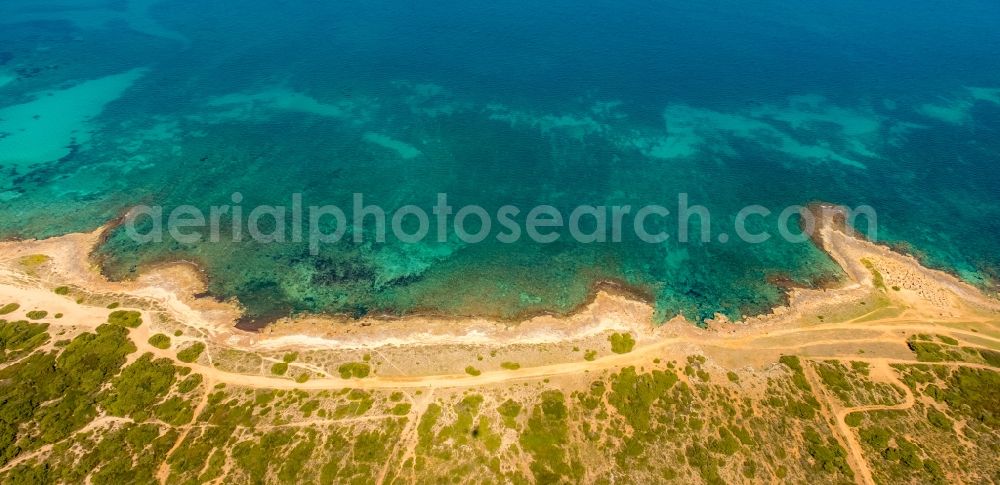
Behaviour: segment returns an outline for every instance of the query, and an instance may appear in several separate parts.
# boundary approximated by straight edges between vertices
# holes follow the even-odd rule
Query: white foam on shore
[[[395,152],[403,159],[413,159],[424,154],[414,146],[402,141],[380,134],[372,132],[364,133],[363,139],[367,142]]]
[[[118,74],[83,82],[65,89],[35,94],[33,101],[0,109],[0,133],[7,135],[0,139],[0,164],[12,164],[26,166],[57,160],[69,154],[73,144],[82,144],[89,140],[92,119],[101,114],[107,104],[117,99],[146,73],[146,69],[140,68]]]

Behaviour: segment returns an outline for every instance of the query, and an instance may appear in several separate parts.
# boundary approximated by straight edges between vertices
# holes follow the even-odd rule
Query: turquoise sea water
[[[581,205],[675,205],[680,192],[711,211],[712,242],[647,244],[627,235],[621,243],[533,242],[467,244],[450,233],[446,241],[409,244],[397,240],[340,242],[311,255],[306,243],[207,242],[138,244],[116,229],[96,254],[109,277],[128,278],[147,264],[176,259],[197,260],[211,277],[210,292],[221,298],[237,297],[258,321],[292,312],[481,314],[509,318],[542,311],[566,312],[584,302],[596,281],[625,282],[655,300],[661,318],[681,313],[697,319],[721,312],[733,317],[761,312],[782,301],[781,284],[817,285],[839,276],[836,266],[810,243],[717,241],[741,207],[756,203],[775,210],[816,201],[872,206],[878,212],[878,239],[902,245],[931,265],[945,268],[982,287],[995,287],[1000,269],[1000,9],[996,1],[936,2],[676,2],[495,2],[478,6],[449,1],[423,5],[394,1],[204,3],[191,0],[8,0],[0,4],[0,237],[43,237],[96,228],[137,204],[207,207],[228,204],[237,191],[246,210],[261,204],[286,205],[297,192],[308,205],[334,204],[348,208],[355,192],[390,212],[409,203],[429,209],[444,192],[454,207],[475,203],[493,213],[499,206],[548,204],[566,210]],[[757,224],[774,231],[773,216]]]

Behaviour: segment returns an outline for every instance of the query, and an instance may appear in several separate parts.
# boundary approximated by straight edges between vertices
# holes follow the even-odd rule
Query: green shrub
[[[193,415],[193,410],[190,403],[177,395],[166,400],[154,408],[154,413],[157,418],[172,425],[177,426],[183,425],[191,422]]]
[[[411,403],[399,403],[389,410],[389,413],[394,415],[403,416],[409,414],[411,407]]]
[[[287,372],[289,365],[285,362],[279,362],[281,363],[276,363],[272,365],[270,370],[273,375],[279,375],[279,376],[283,375]]]
[[[320,408],[320,402],[314,399],[307,402],[299,407],[299,411],[303,413],[305,417],[308,417],[315,411]]]
[[[118,310],[111,313],[108,318],[108,323],[113,325],[122,326],[130,328],[138,328],[142,323],[141,315],[139,311]]]
[[[0,319],[0,362],[10,358],[16,358],[15,354],[27,353],[49,341],[49,334],[45,331],[49,328],[47,323],[33,323],[25,321],[9,322]]]
[[[45,318],[48,314],[48,312],[43,310],[37,310],[33,311],[30,311],[26,313],[27,318],[34,320],[39,320]]]
[[[871,272],[873,279],[873,285],[878,289],[885,290],[886,288],[885,283],[883,277],[879,271],[875,267],[873,263],[867,258],[864,258],[859,261]]]
[[[470,365],[465,368],[465,372],[470,375],[473,376],[477,376],[481,375],[481,371]]]
[[[713,484],[724,483],[718,472],[718,462],[707,450],[699,444],[695,443],[686,447],[685,454],[689,465],[696,470],[704,481],[704,482]]]
[[[3,404],[0,408],[0,462],[5,463],[26,450],[25,445],[33,447],[56,443],[65,439],[84,426],[98,415],[96,404],[98,394],[126,361],[126,354],[136,351],[122,329],[101,325],[96,329],[96,333],[82,333],[64,346],[53,352],[36,352],[0,370],[0,389],[3,395]],[[26,322],[4,323],[0,327],[5,350],[33,348],[48,337],[43,325]],[[9,477],[5,475],[0,482],[9,483]]]
[[[789,367],[793,371],[792,380],[796,387],[805,392],[811,392],[811,388],[806,378],[799,358],[795,356],[784,355],[779,358],[779,362]]]
[[[650,373],[637,373],[635,367],[630,366],[622,369],[620,373],[612,375],[610,385],[612,391],[608,396],[607,400],[625,419],[632,429],[639,430],[649,429],[652,418],[651,409],[654,403],[663,396],[679,379],[673,372],[654,370]]]
[[[511,418],[515,418],[520,414],[522,407],[519,403],[516,402],[511,399],[508,399],[498,407],[497,410],[500,415],[504,417]]]
[[[942,342],[949,345],[958,345],[959,341],[951,337],[943,335],[937,335],[938,339]]]
[[[636,342],[630,333],[618,333],[616,332],[609,336],[609,340],[611,344],[611,351],[617,354],[624,354],[632,351]]]
[[[119,307],[120,305],[120,303],[118,302],[114,302],[106,306],[107,309],[111,309],[113,310]]]
[[[853,473],[848,464],[846,458],[846,453],[834,438],[830,437],[825,442],[819,434],[812,428],[806,428],[804,435],[807,453],[813,458],[816,467],[827,473],[838,472],[848,476],[853,476]]]
[[[880,452],[888,447],[889,442],[891,435],[887,429],[879,427],[861,429],[859,433],[860,440],[874,449]]]
[[[197,342],[177,353],[177,357],[181,362],[188,363],[193,363],[198,359],[206,347],[202,342]]]
[[[0,308],[0,315],[5,315],[13,312],[19,309],[20,305],[16,303],[9,303]]]
[[[55,294],[60,295],[67,295],[70,291],[69,287],[65,286],[61,286],[59,287],[58,287],[53,290]]]
[[[597,351],[593,350],[587,350],[584,355],[584,359],[587,361],[593,361],[595,360],[597,355]]]
[[[342,379],[359,378],[366,378],[370,373],[370,368],[369,364],[365,363],[352,362],[343,364],[338,367],[338,371]]]
[[[1000,400],[996,399],[997,391],[1000,387],[1000,372],[986,369],[977,369],[960,366],[954,368],[946,380],[947,388],[934,393],[925,392],[937,401],[946,403],[952,412],[970,417],[967,421],[980,423],[992,428],[1000,427]]]
[[[284,361],[282,362],[290,363],[295,361],[298,357],[298,352],[292,352],[284,355],[282,360]]]
[[[727,455],[731,455],[737,452],[740,447],[740,443],[725,426],[718,429],[719,439],[710,439],[708,443],[708,449],[715,453]]]
[[[179,383],[177,388],[179,392],[183,393],[187,393],[193,390],[199,386],[203,381],[203,376],[200,374],[192,374]]]
[[[797,372],[802,372],[801,362],[797,356],[783,355],[779,358],[779,362],[789,367],[792,371]]]
[[[500,364],[501,368],[509,370],[517,370],[521,367],[519,363],[513,362],[504,362]]]
[[[112,380],[112,386],[103,397],[101,401],[104,408],[111,414],[117,416],[130,416],[139,421],[147,419],[153,406],[166,396],[175,381],[175,368],[171,361],[165,358],[153,360],[152,354],[147,353],[124,369],[119,375]]]
[[[952,420],[945,414],[932,408],[928,410],[927,415],[928,420],[932,425],[941,429],[950,430],[953,428]]]
[[[979,349],[979,353],[982,359],[989,365],[996,367],[1000,367],[1000,352],[992,350],[986,349]]]
[[[536,482],[543,483],[579,482],[583,471],[580,463],[570,457],[567,449],[570,441],[568,419],[568,411],[563,394],[556,390],[546,390],[540,396],[539,403],[535,404],[530,413],[525,429],[519,437],[519,442],[524,451],[533,457],[529,467]]]
[[[850,413],[845,416],[845,422],[848,426],[855,427],[859,426],[862,421],[862,417],[861,413]]]
[[[171,345],[171,341],[169,337],[161,333],[157,333],[152,336],[148,339],[148,343],[154,347],[160,349],[168,349]]]
[[[309,380],[310,376],[309,373],[305,372],[295,377],[295,382],[300,383],[304,383]]]

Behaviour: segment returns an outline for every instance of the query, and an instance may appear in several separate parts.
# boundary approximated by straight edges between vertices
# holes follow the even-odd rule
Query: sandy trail
[[[208,403],[210,394],[214,384],[209,378],[205,378],[202,383],[204,389],[204,393],[193,411],[191,422],[181,428],[181,430],[176,440],[170,449],[164,456],[163,461],[157,471],[157,480],[162,484],[166,484],[169,477],[169,465],[168,460],[184,441],[191,430],[197,426],[197,422]]]
[[[147,342],[153,331],[148,323],[130,331],[130,337],[138,349],[138,354],[149,352],[156,356],[173,360],[177,366],[189,367],[213,383],[260,388],[313,390],[353,388],[359,389],[434,388],[477,387],[515,381],[534,380],[590,372],[596,373],[634,365],[641,365],[673,353],[672,350],[689,348],[693,346],[710,345],[741,353],[750,353],[763,350],[794,354],[806,347],[821,344],[845,344],[855,342],[888,342],[905,346],[908,332],[941,332],[943,328],[916,321],[908,322],[904,320],[864,326],[866,330],[882,330],[887,332],[877,338],[852,339],[851,333],[857,331],[857,326],[840,323],[824,324],[801,328],[737,336],[701,331],[641,343],[628,354],[611,354],[588,361],[560,362],[511,370],[483,371],[480,375],[456,374],[384,376],[373,376],[362,379],[344,379],[337,377],[319,377],[300,383],[288,378],[227,372],[205,364],[179,362],[173,350],[155,348]],[[87,318],[82,320],[76,318],[76,312],[49,323],[55,328],[64,325],[93,327],[105,321],[110,310],[82,307]],[[844,337],[839,339],[805,340],[787,345],[758,345],[756,341],[781,336],[842,330]],[[830,356],[829,359],[900,363],[916,363],[915,360],[877,358]],[[973,335],[1000,344],[1000,340],[979,333],[949,330],[950,334]],[[36,301],[40,296],[33,294],[45,291],[20,289],[17,294]],[[148,311],[143,311],[144,322],[153,321],[153,315]],[[9,285],[0,285],[0,294],[9,294]],[[989,367],[977,364],[962,364],[974,367]],[[907,333],[897,333],[902,327]],[[827,357],[809,357],[818,360]]]
[[[1000,346],[1000,339],[984,333],[942,325],[956,319],[946,319],[940,323],[929,323],[900,316],[858,324],[854,323],[837,323],[760,327],[739,327],[730,331],[706,330],[683,324],[666,325],[657,329],[631,324],[622,327],[634,329],[640,337],[638,346],[628,354],[610,354],[591,361],[558,362],[510,370],[485,371],[476,376],[461,374],[382,376],[345,380],[322,372],[320,377],[301,383],[286,378],[228,372],[200,363],[188,364],[177,361],[175,351],[155,348],[146,341],[156,330],[148,323],[131,331],[131,338],[141,353],[149,352],[158,357],[168,358],[205,376],[208,381],[248,387],[284,389],[319,389],[438,388],[491,385],[511,381],[541,379],[585,372],[598,372],[633,365],[639,365],[682,349],[708,345],[736,353],[752,353],[756,351],[795,353],[809,346],[880,342],[905,345],[908,333],[940,333],[959,337],[971,337]],[[76,303],[70,298],[57,295],[47,288],[32,286],[22,278],[12,281],[9,273],[0,273],[0,277],[7,276],[6,281],[0,280],[0,299],[22,302],[22,307],[14,316],[34,308],[44,308],[64,314],[64,318],[48,321],[53,328],[63,326],[91,329],[106,321],[109,309]],[[974,312],[967,312],[957,319],[965,324],[983,326],[988,330],[996,327],[996,320]],[[197,311],[176,299],[186,310],[180,313],[170,313],[175,320]],[[156,311],[143,310],[144,322],[156,322]],[[869,332],[882,332],[877,336],[855,336],[860,327]],[[860,356],[851,356],[849,360],[869,360]],[[507,345],[506,341],[494,339],[494,344]],[[252,351],[255,346],[233,346]],[[810,334],[824,335],[822,339],[812,338]],[[965,344],[970,347],[982,347],[977,344]],[[781,343],[786,337],[793,342]],[[900,360],[895,362],[908,363],[913,361]],[[831,356],[843,360],[846,356]]]
[[[827,390],[822,384],[820,379],[811,365],[803,365],[804,374],[814,396],[820,404],[819,412],[823,417],[823,422],[827,423],[829,430],[841,447],[848,450],[847,463],[853,472],[856,484],[872,485],[871,473],[863,456],[860,452],[860,446],[856,449],[852,446],[849,432],[845,433],[845,431],[840,425],[842,421],[834,422],[830,415],[836,411],[836,403]]]
[[[858,436],[855,432],[846,422],[846,417],[849,413],[888,410],[905,410],[911,408],[915,403],[915,397],[911,390],[897,376],[890,367],[890,362],[886,359],[870,359],[872,373],[887,380],[905,393],[903,402],[895,405],[868,405],[852,407],[841,407],[834,404],[836,424],[840,434],[846,443],[848,452],[856,466],[856,477],[860,483],[867,485],[875,485],[867,460],[864,455]]]

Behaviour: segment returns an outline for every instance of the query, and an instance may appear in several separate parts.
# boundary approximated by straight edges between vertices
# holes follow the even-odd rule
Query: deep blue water
[[[449,1],[423,5],[394,1],[209,3],[180,0],[116,2],[9,0],[0,5],[0,236],[42,237],[95,228],[137,204],[212,206],[229,203],[232,192],[244,194],[244,206],[287,204],[292,193],[302,193],[307,204],[347,206],[355,191],[390,211],[410,203],[429,209],[440,191],[457,207],[550,204],[567,211],[582,204],[675,204],[679,192],[711,210],[713,243],[646,243],[626,236],[621,243],[462,243],[452,235],[448,243],[338,243],[311,255],[306,245],[222,242],[138,244],[117,229],[96,254],[109,277],[130,278],[146,264],[181,258],[200,261],[212,277],[211,292],[221,297],[238,297],[253,317],[303,312],[486,314],[510,318],[537,311],[568,311],[582,303],[598,280],[620,280],[655,299],[661,315],[711,316],[716,310],[735,316],[761,312],[782,300],[778,280],[813,286],[839,276],[834,264],[808,242],[719,243],[714,235],[731,230],[733,215],[750,203],[775,209],[818,201],[871,206],[878,212],[878,239],[896,244],[987,289],[995,286],[1000,268],[1000,35],[1000,5],[993,1],[937,2],[701,1],[495,2],[479,5]],[[760,226],[774,230],[773,217]]]

